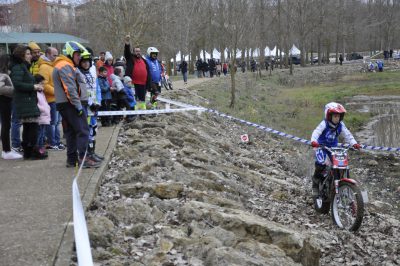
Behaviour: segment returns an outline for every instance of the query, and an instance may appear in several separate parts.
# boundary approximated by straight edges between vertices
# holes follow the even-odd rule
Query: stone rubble
[[[340,230],[333,223],[330,216],[317,214],[313,208],[310,175],[313,163],[312,149],[232,122],[211,114],[181,113],[180,114],[139,117],[134,121],[123,126],[108,169],[104,174],[98,195],[90,206],[87,220],[95,265],[130,265],[197,265],[311,265],[400,265],[400,226],[399,215],[395,211],[399,197],[396,187],[387,193],[371,189],[370,199],[361,228],[355,233]],[[384,177],[366,167],[374,160],[378,162],[385,159],[364,154],[361,160],[365,162],[365,167],[352,160],[354,178],[360,178],[361,185],[365,187],[375,179],[377,183]],[[394,156],[386,167],[399,172],[399,158]],[[252,140],[249,144],[242,144],[239,136],[247,132]],[[391,196],[391,200],[386,200],[385,195]]]

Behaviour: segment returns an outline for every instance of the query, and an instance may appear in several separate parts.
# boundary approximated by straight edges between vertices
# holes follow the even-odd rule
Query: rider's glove
[[[360,150],[361,149],[361,145],[357,143],[353,145],[353,148],[357,150]]]
[[[312,141],[311,144],[311,146],[315,148],[319,147],[319,143],[316,141]]]
[[[83,109],[77,109],[78,116],[82,116],[83,114]]]

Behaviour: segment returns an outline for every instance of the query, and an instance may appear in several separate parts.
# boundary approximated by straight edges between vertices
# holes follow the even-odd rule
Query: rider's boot
[[[138,105],[138,110],[146,110],[146,102],[145,102],[140,101],[139,103],[138,101],[137,107]]]
[[[325,168],[325,165],[323,165],[315,164],[315,171],[313,176],[312,179],[313,184],[312,185],[313,196],[315,197],[319,195],[319,183],[321,179],[322,181],[323,175],[324,174],[322,174]]]
[[[154,94],[151,98],[150,102],[152,106],[151,110],[152,109],[155,109],[153,110],[157,109],[158,101],[157,99],[158,95],[159,94]]]

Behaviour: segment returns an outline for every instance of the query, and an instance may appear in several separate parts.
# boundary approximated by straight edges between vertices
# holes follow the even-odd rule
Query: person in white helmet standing
[[[159,52],[157,48],[153,47],[148,47],[147,52],[146,61],[149,67],[150,74],[151,78],[151,85],[150,89],[151,97],[151,103],[154,109],[157,107],[157,97],[161,92],[161,88],[162,70],[161,65],[157,58]]]

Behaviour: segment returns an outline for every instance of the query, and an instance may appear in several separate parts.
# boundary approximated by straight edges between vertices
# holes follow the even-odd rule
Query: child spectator
[[[113,57],[112,55],[108,50],[105,54],[105,61],[103,67],[105,67],[107,70],[107,79],[109,83],[110,87],[112,84],[111,76],[114,72],[114,68]]]
[[[123,82],[122,81],[124,75],[124,71],[123,67],[115,67],[114,72],[111,76],[112,84],[111,88],[112,94],[112,100],[114,107],[115,105],[115,110],[120,110],[125,107],[128,111],[130,109],[129,105],[127,103],[126,99],[127,97],[125,93],[124,86]],[[114,116],[113,122],[116,123],[123,117],[120,116]]]
[[[39,127],[39,133],[38,137],[37,146],[33,151],[35,159],[45,159],[48,155],[46,150],[44,146],[46,133],[46,126],[50,125],[51,116],[50,115],[50,107],[47,102],[46,97],[43,91],[37,91],[37,103],[40,113],[38,121]],[[35,80],[35,84],[38,84],[44,86],[45,78],[39,74],[34,75]]]
[[[126,96],[126,100],[131,110],[134,110],[136,105],[134,89],[133,91],[132,86],[132,80],[129,76],[125,76],[123,80],[124,82],[124,89]]]
[[[110,85],[107,79],[107,69],[104,67],[100,67],[99,70],[98,82],[100,87],[101,93],[101,111],[110,111],[111,101],[112,97],[111,94]],[[102,126],[106,127],[111,125],[111,121],[109,116],[102,116],[101,119]]]

